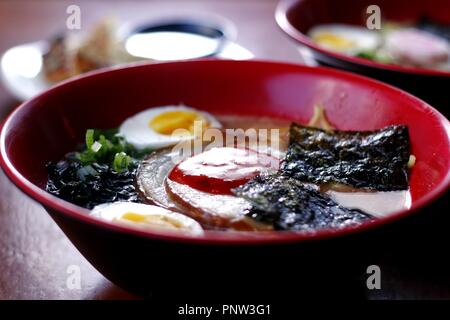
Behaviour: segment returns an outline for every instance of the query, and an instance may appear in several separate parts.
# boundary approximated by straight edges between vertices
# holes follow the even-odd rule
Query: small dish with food
[[[48,39],[17,45],[6,50],[0,58],[0,66],[1,80],[8,91],[18,100],[25,101],[43,92],[58,83],[72,77],[103,68],[140,62],[154,63],[162,61],[189,60],[205,57],[221,59],[244,60],[253,58],[253,54],[249,50],[234,42],[234,28],[231,23],[216,16],[211,22],[211,17],[183,18],[179,17],[171,19],[123,23],[112,17],[108,17],[100,20],[92,26],[87,28],[80,32],[61,33]]]

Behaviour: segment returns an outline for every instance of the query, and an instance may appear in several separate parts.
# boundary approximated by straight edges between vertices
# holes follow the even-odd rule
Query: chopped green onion
[[[88,149],[91,148],[94,143],[94,130],[92,129],[88,129],[86,132],[85,138],[86,142],[86,145]]]
[[[132,170],[137,162],[133,160],[142,159],[147,154],[151,152],[151,149],[139,150],[132,145],[126,142],[125,138],[119,135],[117,129],[100,130],[88,129],[85,136],[85,144],[79,152],[76,152],[71,156],[78,161],[84,166],[90,165],[95,163],[107,165],[118,172]]]
[[[123,152],[118,152],[120,153],[116,153],[114,159],[113,164],[113,168],[115,171],[120,173],[121,172],[128,170],[128,166],[130,165],[131,159],[127,154]]]

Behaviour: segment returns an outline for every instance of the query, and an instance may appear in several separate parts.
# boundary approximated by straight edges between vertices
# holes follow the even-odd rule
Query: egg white
[[[119,134],[125,138],[127,142],[139,149],[149,148],[156,149],[174,145],[182,141],[194,139],[194,136],[174,136],[161,134],[155,131],[149,126],[149,122],[157,116],[163,113],[173,111],[187,111],[194,112],[202,116],[209,121],[209,128],[221,128],[220,122],[213,116],[209,113],[185,106],[181,105],[179,106],[169,105],[167,106],[152,107],[136,114],[128,118],[120,125]]]
[[[199,223],[193,219],[185,215],[162,208],[157,206],[139,203],[126,202],[122,201],[117,201],[119,202],[107,203],[95,206],[91,211],[91,215],[98,218],[123,224],[131,225],[135,227],[146,229],[173,231],[178,231],[194,235],[199,235],[203,234],[203,229]],[[167,228],[156,223],[140,222],[135,222],[131,220],[122,219],[122,216],[127,213],[133,213],[159,220],[157,219],[165,219],[171,221],[175,221],[180,225],[177,229]]]
[[[367,29],[367,28],[343,24],[324,24],[313,27],[307,34],[312,38],[321,34],[331,34],[337,36],[342,37],[354,43],[352,47],[340,50],[332,46],[328,46],[323,44],[318,44],[328,49],[329,49],[343,53],[350,54],[355,54],[360,51],[368,51],[377,49],[381,42],[381,37],[377,31]]]

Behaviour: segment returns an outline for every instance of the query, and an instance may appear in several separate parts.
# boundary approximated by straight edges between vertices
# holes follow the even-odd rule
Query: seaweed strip
[[[351,209],[340,206],[327,195],[321,193],[313,187],[306,185],[295,179],[278,174],[257,176],[244,185],[233,190],[236,195],[242,197],[250,202],[252,206],[247,215],[260,221],[272,223],[275,229],[282,230],[308,231],[327,228],[341,228],[347,226],[359,224],[372,218],[369,214],[363,212],[357,209]]]
[[[402,125],[391,126],[375,131],[340,131],[336,130],[326,131],[321,129],[306,127],[293,123],[290,129],[290,142],[287,154],[281,168],[284,175],[306,182],[319,184],[334,183],[344,184],[357,188],[383,191],[404,190],[408,189],[408,172],[407,165],[410,153],[410,146],[408,128]]]
[[[47,164],[48,176],[48,180],[46,186],[46,190],[56,196],[77,205],[90,209],[100,204],[117,201],[122,201],[141,202],[134,184],[134,179],[137,165],[133,164],[129,171],[121,172],[117,172],[107,165],[95,163],[89,166],[84,166],[78,161],[68,160],[63,160],[56,163],[52,162]],[[91,169],[86,174],[82,174],[88,167]]]

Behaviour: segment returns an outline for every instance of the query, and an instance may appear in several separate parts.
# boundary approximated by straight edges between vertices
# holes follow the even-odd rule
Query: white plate
[[[20,101],[24,101],[29,99],[50,88],[53,84],[49,82],[44,78],[42,70],[42,56],[48,46],[47,41],[39,41],[16,46],[11,48],[4,53],[0,60],[1,72],[1,77],[4,85],[11,94]],[[255,56],[249,51],[236,43],[228,42],[217,57],[221,59],[242,60],[252,59]]]

